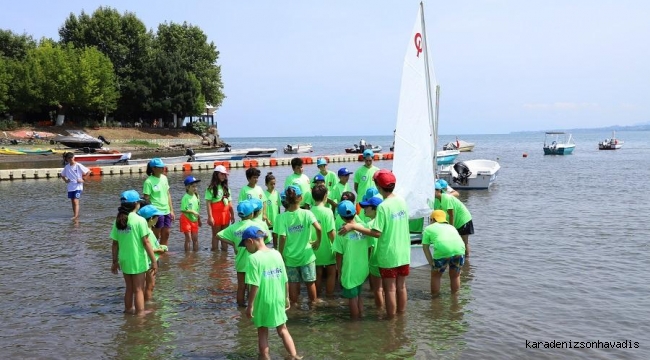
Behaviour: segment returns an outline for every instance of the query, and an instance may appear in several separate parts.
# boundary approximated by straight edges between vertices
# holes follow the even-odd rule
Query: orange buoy
[[[523,157],[525,158],[529,155],[527,153],[523,153]]]

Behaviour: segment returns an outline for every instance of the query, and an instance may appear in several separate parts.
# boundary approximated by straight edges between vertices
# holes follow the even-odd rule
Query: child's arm
[[[328,237],[330,241],[330,243],[332,243],[333,245],[335,238],[335,232],[333,228],[332,230],[329,230],[331,231],[327,233]]]
[[[170,216],[173,222],[174,219],[175,221],[175,215],[173,207],[173,204],[171,196],[171,193],[168,189],[168,202],[170,209]]]
[[[454,212],[453,207],[452,209],[448,209],[447,211],[449,218],[449,219],[448,223],[453,226],[454,224]]]
[[[373,237],[378,238],[381,236],[381,232],[377,231],[379,230],[369,229],[365,228],[362,224],[356,223],[347,223],[338,231],[339,235],[344,235],[349,232],[353,230],[357,231],[364,235]]]
[[[212,202],[208,200],[206,200],[206,201],[207,221],[209,226],[213,226],[214,224],[214,220],[212,212],[211,204]]]
[[[339,283],[340,281],[340,280],[342,272],[342,268],[343,254],[336,252],[336,265],[337,271],[339,275]]]
[[[285,246],[286,240],[286,235],[281,235],[279,236],[278,245],[278,250],[282,255]],[[283,256],[284,258],[284,255]]]
[[[289,286],[288,282],[286,283],[285,284],[285,299],[286,297],[285,304],[285,311],[290,309],[290,303],[289,290]]]
[[[119,265],[118,261],[119,245],[117,241],[113,241],[112,244],[112,262],[111,271],[114,275],[118,273]]]
[[[433,260],[432,255],[430,251],[430,245],[428,244],[423,244],[422,247],[425,256],[430,266],[433,266]]]
[[[312,243],[312,247],[315,251],[316,250],[320,247],[322,236],[322,229],[319,223],[317,221],[312,224],[316,231],[317,239],[316,241]]]
[[[153,273],[154,276],[157,270],[157,264],[154,253],[153,249],[147,235],[146,235],[142,237],[142,241],[145,248],[145,250],[150,259]]]
[[[223,241],[232,246],[233,246],[235,253],[236,254],[238,250],[238,244],[236,244],[232,241],[226,238],[224,238],[218,235],[218,234],[216,235],[217,239],[218,240]]]
[[[246,314],[248,318],[252,318],[253,316],[253,306],[255,298],[257,295],[259,287],[255,285],[249,285],[249,290],[248,305],[246,310]]]

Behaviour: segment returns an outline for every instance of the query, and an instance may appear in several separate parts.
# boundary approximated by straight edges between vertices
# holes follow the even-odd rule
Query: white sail
[[[395,135],[393,170],[397,180],[395,193],[404,198],[409,208],[409,215],[411,219],[426,217],[431,213],[428,203],[434,196],[435,145],[437,134],[437,122],[435,121],[437,102],[433,97],[431,89],[436,87],[435,80],[429,76],[428,56],[422,3],[411,35],[409,39],[403,69]]]

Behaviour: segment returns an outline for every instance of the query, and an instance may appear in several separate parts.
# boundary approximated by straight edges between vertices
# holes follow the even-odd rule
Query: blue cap
[[[284,190],[282,192],[281,191],[279,195],[280,197],[280,201],[282,202],[286,202],[286,194]]]
[[[448,188],[448,184],[446,180],[442,179],[438,179],[437,182],[438,183],[440,184],[442,190],[446,190]]]
[[[246,228],[242,234],[242,239],[239,244],[240,248],[245,246],[245,240],[250,239],[254,239],[263,238],[267,237],[267,234],[258,227],[256,226],[251,226],[247,228]]]
[[[316,164],[317,166],[326,165],[327,165],[327,160],[324,158],[318,158]]]
[[[373,187],[368,188],[365,194],[363,195],[362,200],[363,201],[365,201],[373,197],[379,193],[377,188],[373,186]]]
[[[348,217],[356,215],[356,207],[351,201],[345,200],[339,203],[337,207],[337,211],[340,216],[344,217]]]
[[[367,150],[364,150],[363,155],[364,158],[369,157],[371,157],[371,159],[374,155],[373,151],[369,149],[365,149]]]
[[[348,169],[349,168],[343,167],[338,170],[338,176],[344,176],[352,174],[353,172]]]
[[[148,220],[153,217],[156,216],[160,216],[165,214],[159,210],[154,206],[152,205],[146,205],[138,210],[137,214],[144,218]]]
[[[202,180],[197,179],[193,176],[189,175],[191,176],[186,177],[186,179],[184,181],[184,185],[187,186],[191,185],[192,184],[200,182]]]
[[[164,168],[165,166],[163,162],[160,158],[154,158],[149,161],[149,165],[153,168]]]
[[[371,206],[376,207],[384,201],[381,198],[373,196],[359,203],[361,207],[366,207]]]
[[[313,181],[315,182],[319,181],[323,181],[323,182],[325,181],[325,177],[321,174],[316,174],[318,175],[314,176]]]
[[[293,189],[297,197],[302,195],[302,192],[299,186],[295,185],[291,185],[287,187],[287,191],[289,189]]]
[[[436,181],[435,184],[435,190],[442,190],[443,188],[440,182],[438,181]]]
[[[263,209],[263,203],[260,199],[256,198],[252,198],[248,200],[253,206],[254,207],[254,211],[259,211]]]
[[[134,203],[138,202],[143,201],[139,194],[136,190],[127,190],[122,193],[120,199],[122,204],[123,203]]]
[[[238,216],[243,217],[249,216],[250,215],[254,212],[255,208],[251,201],[247,200],[244,200],[237,205],[237,210]]]

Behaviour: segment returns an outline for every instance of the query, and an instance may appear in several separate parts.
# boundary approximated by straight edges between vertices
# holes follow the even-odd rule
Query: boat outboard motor
[[[110,145],[110,141],[109,141],[104,137],[100,135],[99,137],[98,135],[98,139],[105,143],[106,145]]]
[[[454,164],[454,169],[458,175],[457,177],[453,177],[453,181],[458,184],[463,186],[467,185],[469,177],[473,174],[472,173],[465,163],[461,162],[457,162],[459,163]]]
[[[191,148],[187,148],[186,151],[186,156],[188,156],[189,157],[187,161],[190,162],[196,161],[195,160],[195,151]]]

